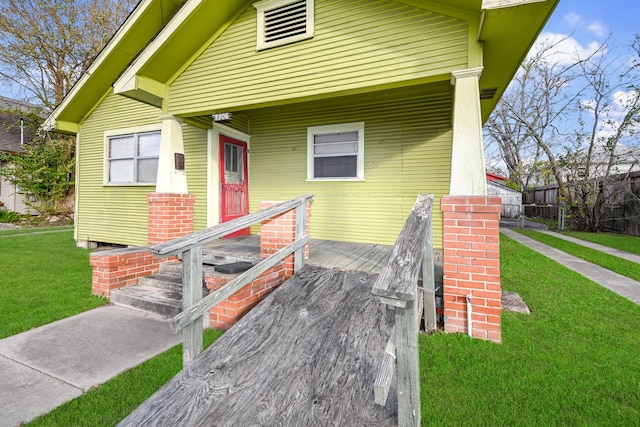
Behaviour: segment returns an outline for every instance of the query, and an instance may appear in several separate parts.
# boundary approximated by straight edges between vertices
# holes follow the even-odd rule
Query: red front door
[[[220,134],[219,141],[220,172],[221,192],[221,219],[223,223],[245,215],[249,213],[248,178],[247,155],[247,143]],[[228,237],[235,237],[249,234],[249,228],[247,228],[226,236]]]

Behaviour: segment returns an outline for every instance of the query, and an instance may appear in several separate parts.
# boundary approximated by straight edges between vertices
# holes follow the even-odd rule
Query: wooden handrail
[[[180,253],[197,246],[201,246],[212,241],[257,223],[281,214],[302,205],[306,205],[313,197],[313,195],[304,195],[245,216],[226,222],[192,234],[150,247],[150,250],[157,256],[165,258]]]
[[[421,269],[427,266],[433,270],[431,226],[433,195],[419,194],[397,240],[389,259],[381,271],[371,292],[383,303],[395,308],[395,324],[385,350],[384,357],[374,384],[374,399],[377,404],[385,406],[394,373],[397,379],[398,411],[398,426],[419,426],[421,421],[420,412],[419,369],[417,337],[421,315],[421,300],[418,300],[418,280]],[[432,282],[424,288],[433,289],[433,271],[429,273],[426,268],[423,272],[423,283],[427,280]]]
[[[304,264],[304,248],[310,237],[306,233],[306,219],[307,205],[314,195],[304,195],[245,216],[192,234],[150,247],[151,251],[157,256],[164,258],[181,253],[183,261],[183,281],[182,294],[183,311],[170,320],[170,327],[174,332],[183,331],[183,364],[188,363],[203,351],[202,316],[210,309],[256,278],[263,272],[274,266],[292,253],[294,253],[294,271],[297,272]],[[296,218],[295,241],[259,263],[238,277],[206,297],[202,299],[202,245],[257,223],[296,209]]]
[[[430,224],[432,206],[433,202],[433,195],[419,194],[410,214],[405,223],[393,248],[392,254],[382,270],[372,289],[373,295],[403,301],[414,301],[417,294],[417,281],[420,271],[427,234],[427,228]]]
[[[262,273],[272,267],[292,253],[305,246],[309,241],[309,236],[304,237],[283,248],[257,264],[220,288],[200,300],[172,318],[169,323],[171,330],[175,333],[180,331],[195,321],[210,309],[224,300],[247,284],[255,279]]]

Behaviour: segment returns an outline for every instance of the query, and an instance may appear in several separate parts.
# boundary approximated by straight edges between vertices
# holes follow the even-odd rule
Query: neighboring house
[[[32,105],[16,100],[0,96],[0,153],[19,153],[24,151],[23,142],[31,139],[33,135],[33,130],[25,129],[21,122],[20,111],[26,111],[33,107]],[[16,185],[5,179],[0,174],[0,204],[4,209],[22,214],[26,214],[30,212],[29,208],[25,203],[25,196]],[[5,168],[12,168],[11,164],[4,163],[0,162],[0,169]]]
[[[487,182],[487,194],[500,197],[502,206],[501,217],[506,218],[517,218],[520,214],[522,210],[522,194],[520,191],[510,188],[495,181],[489,180]]]
[[[493,182],[504,185],[508,178],[494,173],[488,172],[486,172],[486,176],[487,182]]]
[[[487,185],[487,194],[500,197],[502,208],[501,217],[508,218],[516,218],[520,215],[522,208],[522,193],[519,191],[506,186],[505,184],[508,178],[503,176],[488,172],[486,173]]]
[[[443,256],[436,259],[443,273],[445,331],[466,331],[465,297],[474,298],[474,336],[500,341],[499,198],[487,196],[481,128],[559,0],[376,0],[372,1],[312,0],[142,0],[74,87],[46,121],[45,128],[77,135],[76,206],[75,236],[79,245],[91,246],[99,242],[126,245],[144,245],[185,232],[176,225],[186,221],[197,231],[258,210],[262,201],[285,201],[304,194],[314,194],[310,223],[310,238],[340,241],[394,244],[418,193],[434,193],[433,245]]]

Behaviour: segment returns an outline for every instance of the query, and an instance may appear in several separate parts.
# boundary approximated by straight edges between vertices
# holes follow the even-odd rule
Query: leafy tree
[[[128,15],[138,1],[134,0],[1,0],[0,5],[0,79],[7,85],[21,88],[24,96],[39,103],[48,110],[53,109],[64,97]]]
[[[24,203],[36,210],[41,216],[48,217],[52,215],[69,215],[73,212],[72,204],[67,202],[71,192],[72,178],[75,162],[74,154],[75,148],[75,142],[73,138],[63,137],[52,139],[48,136],[37,136],[23,146],[24,151],[19,153],[0,153],[0,164],[10,165],[0,169],[0,173],[5,179],[14,184],[24,193],[28,195]],[[42,120],[38,112],[14,111],[13,116],[24,118],[26,129],[37,129]]]
[[[539,45],[525,61],[485,127],[486,140],[490,147],[497,147],[511,180],[520,183],[524,189],[529,186],[534,175],[550,174],[557,185],[560,199],[566,202],[570,209],[575,227],[579,229],[598,230],[602,228],[606,204],[615,184],[624,182],[631,169],[620,171],[616,167],[622,157],[628,157],[628,147],[624,153],[625,143],[632,144],[639,125],[640,97],[638,61],[640,57],[640,39],[636,38],[631,55],[620,57],[604,43],[585,55],[571,55],[560,50],[564,40]]]

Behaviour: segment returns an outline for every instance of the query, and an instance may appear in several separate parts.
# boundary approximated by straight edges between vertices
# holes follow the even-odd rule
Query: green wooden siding
[[[105,186],[103,181],[105,164],[104,141],[104,131],[160,123],[159,117],[161,113],[159,109],[110,93],[82,124],[79,132],[80,144],[78,162],[78,172],[77,205],[78,215],[76,219],[77,239],[129,245],[147,245],[148,206],[146,198],[148,193],[155,191],[155,186]]]
[[[194,209],[194,231],[205,229],[207,226],[207,193],[208,189],[207,176],[208,159],[207,131],[202,129],[186,125],[183,125],[183,135],[185,155],[185,169],[187,173],[187,184],[189,193],[195,195],[196,199]]]
[[[104,153],[104,131],[161,123],[159,118],[161,114],[159,109],[111,93],[95,110],[82,125],[80,133],[80,152],[78,160],[79,170],[77,234],[78,239],[129,245],[147,245],[148,211],[147,194],[155,191],[155,185],[145,186],[105,186],[103,182],[105,158]],[[207,204],[207,131],[184,123],[183,133],[188,190],[197,197],[194,209],[194,230],[206,229]]]
[[[190,115],[281,102],[287,99],[320,96],[324,94],[345,91],[362,91],[367,87],[388,85],[392,86],[404,81],[418,81],[448,74],[454,69],[467,68],[468,25],[466,21],[433,13],[389,0],[365,1],[315,0],[315,35],[313,39],[263,51],[256,52],[256,10],[251,6],[170,85],[169,110],[174,114]]]
[[[439,201],[449,190],[451,143],[451,94],[448,85],[440,85],[440,92],[421,96],[368,104],[343,102],[320,106],[314,103],[252,111],[250,118],[251,147],[250,162],[250,197],[251,211],[257,210],[260,200],[286,200],[298,195],[311,193],[315,195],[312,207],[311,237],[329,240],[393,244],[419,192],[435,193],[433,230],[435,247],[441,247],[442,222]],[[365,182],[333,181],[307,181],[307,127],[365,121]],[[255,226],[251,232],[258,233],[259,229]]]

